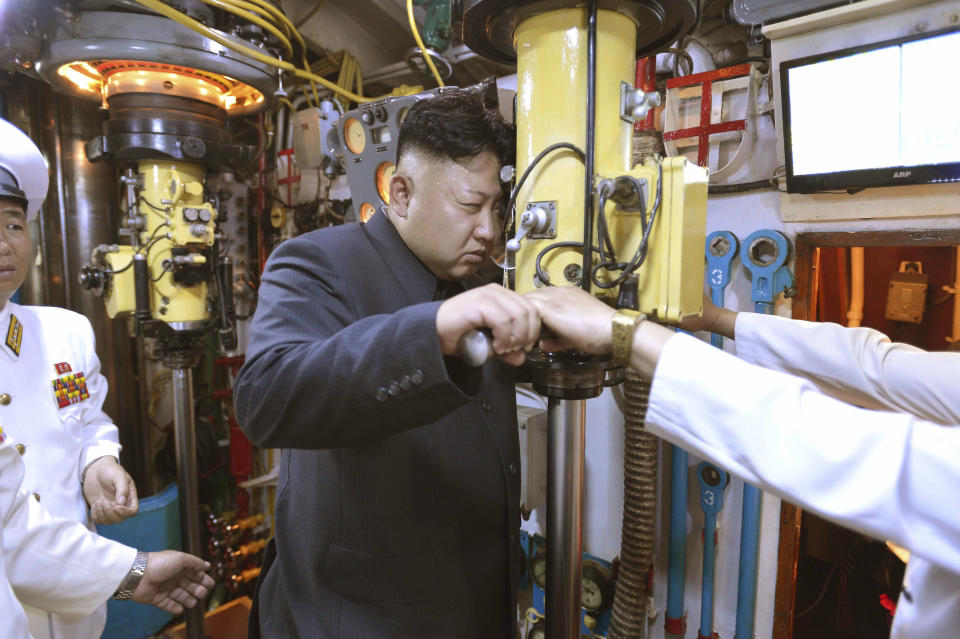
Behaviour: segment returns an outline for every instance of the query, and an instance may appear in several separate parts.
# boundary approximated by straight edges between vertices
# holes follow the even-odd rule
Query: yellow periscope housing
[[[120,246],[118,251],[104,255],[107,265],[114,274],[112,282],[104,297],[108,315],[112,318],[133,313],[136,307],[135,298],[134,269],[129,268],[136,254],[145,257],[150,275],[150,308],[152,318],[174,325],[177,329],[197,328],[196,324],[208,319],[206,279],[179,276],[185,269],[209,268],[206,250],[213,245],[216,211],[211,204],[203,200],[203,182],[204,170],[201,165],[179,162],[140,161],[138,165],[139,178],[142,182],[140,210],[146,220],[145,229],[139,232],[138,246]]]
[[[708,171],[681,158],[649,159],[643,164],[632,168],[632,121],[622,117],[624,85],[633,88],[637,26],[632,17],[609,10],[597,11],[595,154],[595,187],[601,179],[629,176],[644,184],[647,218],[653,209],[660,179],[661,202],[650,231],[646,259],[635,272],[639,280],[639,310],[658,320],[671,322],[702,313],[702,299],[707,183]],[[521,175],[539,153],[554,143],[569,142],[584,150],[586,145],[588,10],[574,7],[541,13],[520,21],[515,33],[517,53],[517,174]],[[584,226],[584,163],[575,152],[562,148],[545,157],[533,170],[517,197],[517,217],[533,207],[545,207],[557,213],[554,226],[545,232],[528,234],[517,252],[515,287],[520,294],[544,285],[537,273],[538,258],[541,271],[553,285],[577,285],[586,274],[580,272]],[[605,207],[607,225],[618,260],[627,261],[635,254],[643,233],[639,212],[622,211],[610,200]],[[593,294],[615,303],[617,288],[592,287]],[[596,277],[602,282],[611,282],[620,272],[599,270]],[[563,246],[543,252],[549,246],[566,242],[581,245]],[[604,239],[594,236],[594,247]]]

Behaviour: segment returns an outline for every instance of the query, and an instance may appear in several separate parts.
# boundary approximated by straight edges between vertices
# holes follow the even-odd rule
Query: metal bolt
[[[582,265],[571,263],[564,268],[564,276],[570,283],[578,283],[581,281],[582,269]]]
[[[952,14],[949,19],[951,23],[957,23],[960,18],[957,14]]]

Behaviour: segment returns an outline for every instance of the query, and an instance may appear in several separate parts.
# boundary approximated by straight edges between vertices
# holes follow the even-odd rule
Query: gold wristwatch
[[[615,363],[625,368],[629,367],[634,333],[640,322],[646,319],[646,315],[637,311],[625,309],[618,309],[613,316],[612,321],[612,357]]]

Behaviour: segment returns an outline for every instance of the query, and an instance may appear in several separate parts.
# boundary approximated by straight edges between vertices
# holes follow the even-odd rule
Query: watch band
[[[615,312],[612,321],[612,357],[615,363],[625,368],[629,367],[634,333],[638,324],[646,319],[646,315],[636,311],[625,309],[620,309]]]
[[[148,561],[148,553],[144,551],[138,551],[136,557],[130,570],[122,582],[113,596],[113,599],[120,601],[129,600],[137,588],[146,570]]]

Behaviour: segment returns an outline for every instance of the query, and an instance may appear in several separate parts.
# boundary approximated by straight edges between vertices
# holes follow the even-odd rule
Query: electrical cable
[[[375,97],[366,97],[358,95],[304,69],[300,69],[293,64],[284,60],[272,57],[254,49],[237,43],[224,35],[158,0],[133,0],[138,4],[174,21],[235,52],[258,61],[289,72],[299,78],[318,83],[333,92],[359,103],[365,103],[378,100],[387,96]],[[266,4],[259,0],[255,0],[257,4]],[[318,102],[319,97],[315,95]]]
[[[154,210],[167,216],[170,214],[168,208],[164,208],[158,207],[147,200],[143,196],[139,196],[139,201],[142,202]]]
[[[820,604],[824,597],[832,580],[834,574],[839,564],[834,563],[829,572],[819,594],[813,603],[800,612],[794,615],[794,619],[802,617],[806,615],[816,608]]]
[[[444,87],[445,85],[431,58],[427,49],[421,37],[414,18],[413,5],[413,0],[406,0],[406,9],[411,31],[418,46],[429,69],[436,80],[438,87]]]
[[[200,0],[205,4],[217,8],[255,24],[265,29],[277,39],[286,51],[288,56],[293,56],[294,52],[293,47],[288,37],[283,33],[273,24],[256,15],[251,11],[241,8],[241,2],[237,0]]]
[[[562,149],[567,149],[575,152],[582,161],[585,160],[585,156],[584,151],[572,143],[564,142],[559,142],[550,145],[539,153],[528,165],[514,187],[507,205],[507,213],[510,217],[509,225],[515,224],[515,213],[514,209],[517,197],[521,188],[532,171],[548,154],[555,150]]]
[[[305,16],[301,18],[296,22],[294,26],[298,29],[301,27],[314,16],[325,3],[326,0],[319,0],[309,12]]]
[[[592,271],[592,254],[593,242],[594,212],[593,208],[595,151],[596,88],[596,70],[597,22],[598,0],[592,0],[589,7],[587,26],[588,37],[587,44],[587,99],[584,186],[584,232],[581,285],[586,292],[590,292],[592,278],[588,276]]]
[[[602,289],[608,289],[618,286],[644,263],[647,253],[649,238],[662,203],[663,164],[658,162],[658,174],[655,200],[645,225],[641,220],[642,236],[636,252],[630,262],[623,264],[610,262],[598,264],[590,274],[593,284]],[[623,269],[621,275],[611,282],[607,283],[597,280],[597,273],[601,267],[610,270]]]
[[[583,242],[569,241],[561,241],[549,245],[540,251],[535,262],[536,275],[545,286],[553,286],[552,282],[542,269],[541,262],[546,253],[558,248],[569,247],[577,247],[583,250],[584,246]],[[591,247],[593,251],[598,252],[597,247]]]

